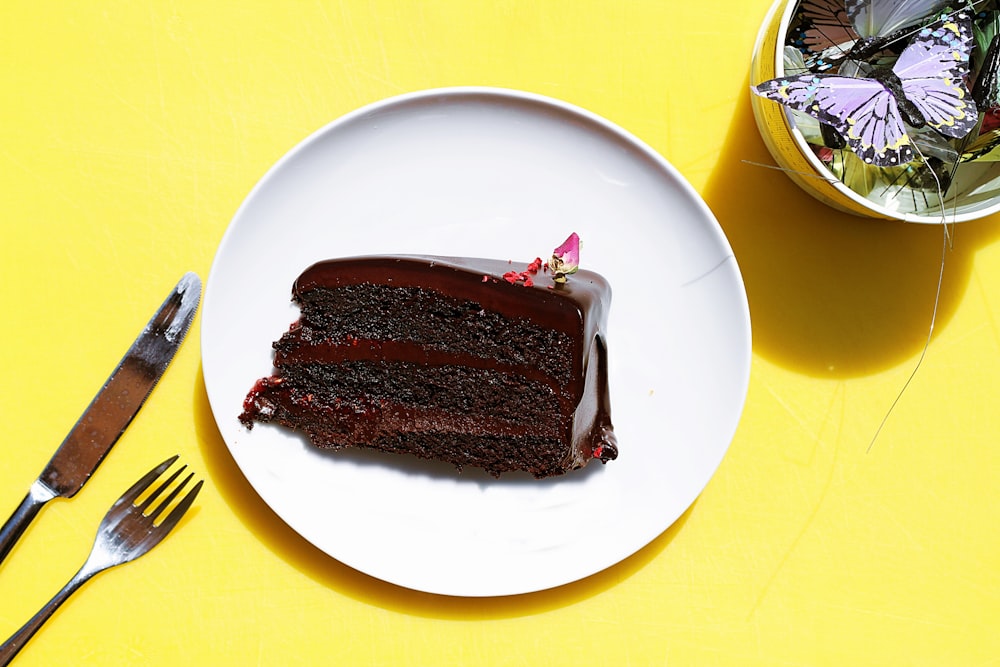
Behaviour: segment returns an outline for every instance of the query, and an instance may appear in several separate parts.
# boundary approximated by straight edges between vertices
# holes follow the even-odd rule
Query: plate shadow
[[[207,397],[203,374],[199,373],[193,396],[193,410],[200,447],[213,483],[222,497],[246,528],[254,534],[277,556],[316,582],[367,604],[410,615],[445,619],[484,620],[528,616],[571,605],[607,590],[637,573],[665,549],[684,526],[697,501],[671,526],[649,544],[621,562],[585,579],[548,590],[511,596],[467,598],[440,595],[412,590],[376,579],[343,564],[319,549],[288,526],[260,497],[248,482],[232,457],[219,431]]]
[[[778,170],[765,167],[775,163],[758,132],[751,108],[747,79],[716,166],[702,194],[730,240],[744,278],[753,323],[754,351],[781,365],[811,376],[841,378],[867,375],[893,366],[920,352],[926,342],[931,323],[943,251],[945,256],[944,274],[934,331],[939,333],[953,315],[967,288],[977,250],[1000,237],[1000,215],[949,226],[951,245],[945,251],[944,226],[863,218],[837,211],[810,196]]]

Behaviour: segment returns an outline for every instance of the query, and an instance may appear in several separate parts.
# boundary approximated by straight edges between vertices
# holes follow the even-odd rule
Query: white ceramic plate
[[[672,166],[630,134],[589,112],[555,100],[507,90],[460,87],[409,94],[367,106],[333,122],[301,143],[268,171],[237,212],[220,245],[207,283],[202,320],[203,369],[210,403],[222,435],[240,469],[267,504],[296,531],[337,560],[380,579],[417,590],[460,596],[492,596],[532,592],[578,580],[622,561],[658,536],[687,509],[710,479],[728,447],[741,414],[750,374],[750,326],[746,294],[731,248],[711,212]],[[237,420],[244,397],[256,379],[271,372],[271,344],[298,315],[289,298],[293,279],[315,260],[362,254],[407,253],[491,257],[523,261],[546,256],[574,230],[583,239],[582,264],[607,276],[614,291],[608,332],[613,418],[620,447],[619,460],[541,482],[515,473],[496,481],[484,473],[371,452],[321,452],[278,426],[261,426],[247,432]]]

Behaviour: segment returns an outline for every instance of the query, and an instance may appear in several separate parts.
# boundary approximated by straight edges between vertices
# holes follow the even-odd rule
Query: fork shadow
[[[637,573],[667,547],[681,529],[692,511],[694,504],[660,536],[625,560],[588,578],[552,589],[512,596],[477,598],[452,597],[413,590],[382,581],[344,565],[316,547],[288,526],[260,497],[242,474],[220,434],[208,401],[203,375],[199,373],[193,399],[193,411],[201,450],[213,484],[244,526],[260,539],[272,552],[316,582],[368,604],[411,615],[445,619],[484,620],[524,616],[564,607],[599,594]]]
[[[938,333],[954,314],[968,286],[977,250],[1000,237],[1000,215],[950,226],[951,247],[945,251],[943,226],[862,218],[837,211],[815,200],[779,171],[761,166],[775,164],[756,128],[748,92],[742,93],[717,164],[702,193],[729,238],[743,275],[753,323],[755,352],[806,375],[835,378],[865,375],[894,366],[918,353],[927,341],[944,250],[944,272],[934,331]],[[742,91],[750,91],[748,79]]]

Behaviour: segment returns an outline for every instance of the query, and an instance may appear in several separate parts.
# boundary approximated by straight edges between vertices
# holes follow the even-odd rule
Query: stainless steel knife
[[[57,497],[71,498],[81,489],[131,422],[166,369],[186,334],[199,304],[201,293],[201,280],[193,273],[186,273],[140,334],[53,456],[24,499],[0,531],[0,563],[45,503]]]

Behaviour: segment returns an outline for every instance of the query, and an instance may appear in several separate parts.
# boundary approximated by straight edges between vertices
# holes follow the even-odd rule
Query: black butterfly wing
[[[986,52],[983,63],[979,69],[972,92],[973,99],[976,103],[978,108],[983,110],[1000,106],[1000,79],[997,74],[1000,70],[1000,34],[996,34],[993,38]]]
[[[853,28],[847,16],[843,0],[800,0],[797,10],[796,19],[797,28],[792,37],[792,42],[803,54],[811,70],[824,69],[829,66],[833,60],[847,53],[859,36]]]

